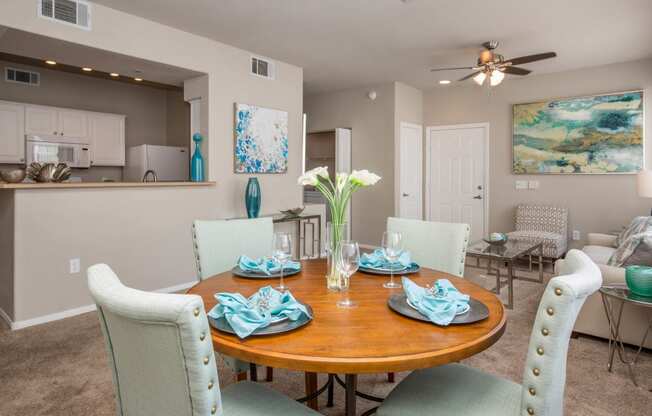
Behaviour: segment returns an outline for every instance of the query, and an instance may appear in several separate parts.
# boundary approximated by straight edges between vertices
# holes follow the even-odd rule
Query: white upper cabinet
[[[88,113],[72,110],[62,110],[64,109],[58,111],[58,117],[59,135],[64,137],[75,138],[88,138]]]
[[[59,136],[58,119],[58,112],[57,108],[29,105],[25,107],[25,134],[30,135],[54,135]]]
[[[24,106],[20,104],[5,102],[0,102],[0,163],[13,163],[22,164],[25,160],[24,114]]]
[[[95,113],[88,113],[90,136],[91,158],[91,166],[125,166],[125,116],[119,115]]]

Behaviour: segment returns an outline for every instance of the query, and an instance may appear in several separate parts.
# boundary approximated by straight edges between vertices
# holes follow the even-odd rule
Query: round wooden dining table
[[[306,372],[306,383],[317,389],[317,373],[344,374],[346,393],[345,399],[346,415],[355,415],[356,403],[357,375],[364,373],[388,373],[432,367],[458,361],[483,351],[497,341],[505,331],[506,319],[503,304],[495,294],[467,280],[446,273],[424,268],[408,277],[421,286],[441,278],[449,279],[460,291],[485,304],[489,310],[489,318],[473,324],[441,326],[408,318],[391,310],[387,303],[389,296],[395,293],[401,293],[403,289],[386,289],[381,285],[390,277],[357,272],[351,278],[349,296],[358,306],[351,308],[340,308],[336,303],[343,296],[339,293],[331,292],[326,288],[326,263],[323,259],[302,261],[302,272],[286,278],[285,282],[296,299],[313,307],[313,319],[309,324],[293,331],[277,335],[251,336],[245,339],[212,329],[212,340],[216,351],[241,360],[267,366]],[[249,296],[265,285],[277,285],[279,279],[248,279],[235,276],[229,271],[204,280],[188,290],[188,294],[196,294],[202,297],[207,312],[216,305],[216,292],[236,292]]]

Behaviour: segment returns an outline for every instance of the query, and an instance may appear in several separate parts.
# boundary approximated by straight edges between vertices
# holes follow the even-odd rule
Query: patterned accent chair
[[[523,376],[522,385],[460,364],[453,364],[413,372],[392,391],[378,409],[377,416],[416,416],[439,415],[490,416],[562,416],[568,344],[575,320],[586,298],[600,288],[602,280],[600,271],[587,255],[578,250],[571,250],[564,260],[557,261],[561,275],[550,280],[541,299],[531,334]]]
[[[221,391],[218,376],[209,326],[201,297],[194,295],[166,294],[145,292],[125,287],[107,265],[99,264],[88,268],[88,286],[97,308],[112,371],[118,416],[223,416],[252,416],[257,415],[280,416],[309,416],[317,413],[277,392],[256,383],[246,382],[234,383]]]
[[[510,239],[528,242],[543,241],[543,256],[550,259],[559,259],[566,253],[568,246],[568,212],[567,208],[549,206],[531,205],[519,204],[516,209],[515,220],[515,231],[507,233]]]

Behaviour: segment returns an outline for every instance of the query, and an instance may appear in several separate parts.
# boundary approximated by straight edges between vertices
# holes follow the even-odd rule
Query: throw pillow
[[[630,256],[623,261],[622,267],[626,267],[631,265],[652,266],[652,236],[646,233],[641,240],[636,248]]]

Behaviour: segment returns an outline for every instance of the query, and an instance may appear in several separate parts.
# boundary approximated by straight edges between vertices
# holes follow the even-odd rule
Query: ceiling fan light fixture
[[[494,70],[491,74],[490,79],[490,85],[492,86],[496,86],[500,84],[503,80],[505,76],[505,75],[502,71],[498,70]]]
[[[481,72],[479,73],[473,77],[474,83],[475,81],[478,85],[482,86],[487,76],[484,72]]]

